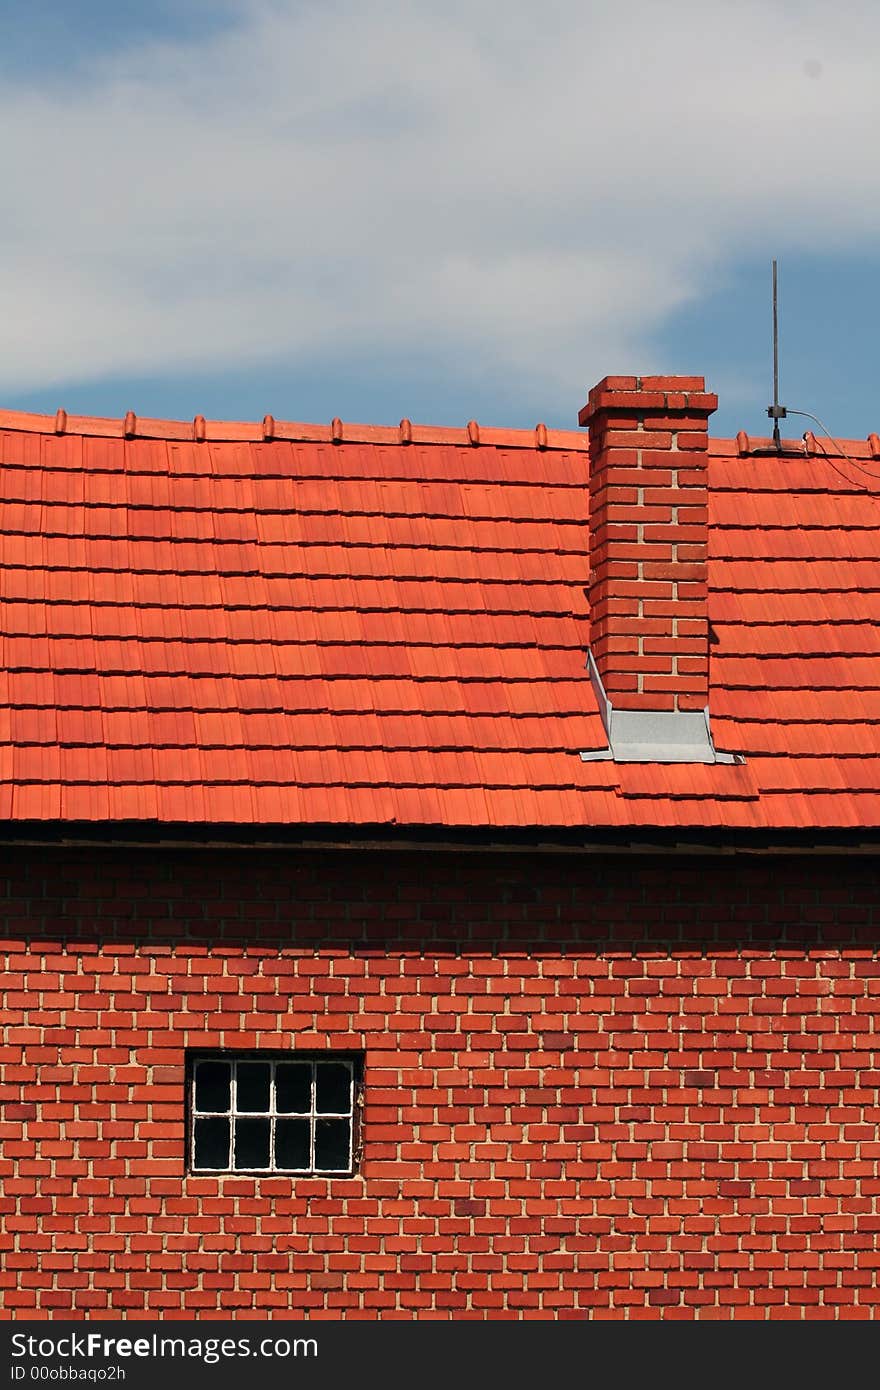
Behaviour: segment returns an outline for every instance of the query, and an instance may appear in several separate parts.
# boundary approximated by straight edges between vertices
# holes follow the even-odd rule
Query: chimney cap
[[[599,413],[630,415],[647,411],[693,415],[698,414],[709,415],[717,409],[718,399],[717,394],[705,391],[705,378],[701,376],[653,376],[640,377],[607,376],[590,390],[587,404],[583,407],[578,416],[579,424],[586,425]]]

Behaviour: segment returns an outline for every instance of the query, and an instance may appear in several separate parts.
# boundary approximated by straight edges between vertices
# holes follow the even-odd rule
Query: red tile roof
[[[724,441],[710,445],[709,616],[713,628],[709,704],[716,747],[746,756],[744,766],[615,764],[578,757],[607,743],[585,663],[588,631],[587,442],[583,433],[368,428],[327,426],[204,424],[205,442],[196,442],[193,425],[44,418],[0,412],[0,814],[7,821],[520,828],[855,829],[880,826],[880,466],[869,443],[845,445],[848,456],[755,457]]]

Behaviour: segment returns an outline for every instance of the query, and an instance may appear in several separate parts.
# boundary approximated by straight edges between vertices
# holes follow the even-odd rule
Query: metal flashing
[[[712,742],[708,706],[701,711],[615,710],[606,693],[591,650],[587,650],[587,665],[608,741],[606,749],[581,751],[581,761],[600,761],[662,763],[741,764],[746,760],[739,755],[718,751]]]

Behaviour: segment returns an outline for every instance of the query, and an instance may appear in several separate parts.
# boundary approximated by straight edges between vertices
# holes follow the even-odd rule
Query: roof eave
[[[880,849],[880,825],[855,829],[823,828],[794,829],[703,827],[495,827],[292,825],[224,825],[118,822],[86,823],[34,822],[6,823],[0,830],[0,845],[9,847],[180,850],[346,850],[500,852],[694,854],[877,854]]]

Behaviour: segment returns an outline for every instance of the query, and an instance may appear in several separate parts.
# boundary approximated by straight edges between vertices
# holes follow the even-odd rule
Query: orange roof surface
[[[711,442],[709,463],[710,709],[716,747],[745,755],[744,765],[649,765],[580,760],[580,751],[605,747],[606,738],[584,659],[588,642],[587,440],[584,432],[396,429],[343,426],[180,424],[25,416],[0,412],[0,815],[7,821],[477,828],[855,829],[880,826],[880,463],[865,443],[777,457],[740,454],[734,442]]]

